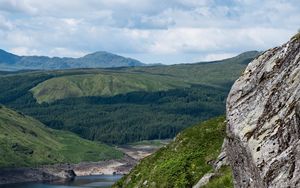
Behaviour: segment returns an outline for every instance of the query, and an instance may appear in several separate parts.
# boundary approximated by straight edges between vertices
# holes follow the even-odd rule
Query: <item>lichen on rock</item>
[[[293,37],[290,41],[280,47],[273,48],[265,52],[250,63],[243,74],[235,83],[232,88],[227,100],[227,134],[228,138],[227,153],[228,158],[233,169],[235,187],[253,187],[257,188],[272,187],[300,187],[300,109],[300,41],[297,37]]]

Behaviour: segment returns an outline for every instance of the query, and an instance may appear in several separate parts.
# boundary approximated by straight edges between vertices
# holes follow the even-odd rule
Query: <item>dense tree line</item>
[[[38,75],[32,74],[34,75],[22,76],[6,76],[0,77],[0,103],[5,104],[16,100],[21,97],[22,97],[27,94],[30,89],[35,86],[39,83],[48,79],[52,77],[51,75],[45,74],[36,74]]]
[[[51,75],[40,75],[35,78],[21,77],[17,77],[14,79],[0,79],[0,103],[1,103],[36,118],[44,123],[48,126],[56,129],[69,130],[85,138],[92,140],[97,140],[111,144],[123,144],[140,140],[172,138],[185,127],[224,113],[225,109],[225,101],[228,91],[227,90],[201,85],[195,85],[190,88],[180,88],[167,91],[151,92],[135,92],[109,97],[92,97],[70,98],[56,101],[50,104],[46,103],[38,104],[28,89],[47,78]]]

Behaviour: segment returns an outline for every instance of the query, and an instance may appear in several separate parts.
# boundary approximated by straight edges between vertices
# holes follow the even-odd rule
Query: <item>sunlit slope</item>
[[[31,90],[34,96],[39,103],[44,102],[49,102],[61,99],[72,97],[95,96],[110,96],[137,91],[144,91],[149,92],[166,90],[179,87],[188,87],[189,84],[179,80],[165,76],[161,76],[145,74],[130,73],[122,72],[118,73],[108,72],[102,72],[104,73],[89,74],[66,76],[59,77],[50,79],[43,82],[38,85]]]
[[[77,163],[83,161],[98,161],[102,160],[122,157],[122,153],[106,145],[82,139],[74,134],[68,132],[58,131],[47,128],[40,122],[30,117],[23,115],[22,113],[16,112],[3,106],[0,106],[0,167],[34,166],[43,164],[66,163]]]
[[[257,52],[248,52],[235,57],[219,61],[194,64],[187,64],[168,66],[138,67],[118,69],[98,70],[84,70],[80,71],[76,74],[69,75],[52,78],[41,83],[30,90],[39,103],[44,102],[52,102],[56,100],[73,97],[94,96],[114,96],[119,94],[123,94],[136,91],[143,91],[148,92],[163,91],[171,89],[187,87],[194,85],[208,85],[216,87],[225,87],[229,85],[239,76],[246,65],[248,63],[259,53]]]
[[[114,187],[130,188],[139,187],[139,188],[146,187],[154,188],[159,187],[174,188],[191,187],[197,183],[205,173],[214,171],[210,163],[216,159],[220,153],[223,140],[225,136],[225,117],[218,117],[189,128],[181,132],[176,136],[175,140],[165,147],[148,157],[142,160],[133,170],[114,185]],[[220,187],[233,187],[230,167],[224,167],[219,173],[220,177],[216,177],[213,182],[206,186],[208,187],[218,187],[218,185],[223,185]]]

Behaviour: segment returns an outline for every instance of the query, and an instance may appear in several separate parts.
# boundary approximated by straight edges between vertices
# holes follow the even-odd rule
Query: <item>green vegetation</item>
[[[34,96],[39,103],[46,102],[52,102],[56,100],[61,99],[73,97],[92,96],[114,96],[120,94],[132,92],[137,91],[142,91],[151,92],[156,91],[167,90],[182,87],[186,87],[191,86],[179,80],[175,82],[173,78],[172,79],[167,77],[154,75],[142,74],[141,73],[137,74],[119,72],[119,73],[110,72],[106,73],[105,72],[97,74],[88,74],[80,75],[64,76],[50,79],[43,82],[38,85],[31,90]]]
[[[154,187],[174,188],[179,187],[191,187],[198,182],[204,174],[212,171],[213,169],[209,163],[217,158],[220,152],[224,137],[225,137],[225,117],[218,117],[189,128],[188,128],[177,135],[176,139],[168,145],[150,156],[142,160],[133,170],[114,185],[114,187]],[[225,176],[216,177],[212,183],[207,186],[223,184],[232,188],[230,172],[230,169],[223,168],[220,173],[224,173]]]
[[[209,183],[202,187],[205,188],[233,188],[233,182],[232,171],[230,167],[228,166],[223,166],[217,173],[217,175],[210,180]]]
[[[123,157],[122,153],[106,145],[82,139],[74,134],[62,131],[53,130],[48,128],[38,121],[19,112],[16,112],[0,105],[0,167],[5,167],[36,166],[46,164],[69,163],[78,163],[84,161],[97,161]]]
[[[224,113],[225,109],[225,100],[228,91],[205,86],[193,86],[195,87],[184,89],[176,89],[167,91],[151,92],[136,92],[109,97],[92,97],[70,98],[56,101],[50,104],[45,103],[41,104],[37,104],[30,94],[27,95],[10,104],[10,106],[38,119],[48,126],[56,129],[69,130],[77,134],[86,139],[95,140],[111,144],[124,144],[143,140],[164,139],[173,137],[190,123],[196,123]]]
[[[230,87],[233,82],[240,76],[245,68],[249,62],[253,60],[260,52],[254,51],[249,51],[241,54],[235,57],[223,60],[218,61],[198,63],[192,64],[183,64],[167,66],[142,67],[135,67],[128,69],[132,72],[147,73],[147,74],[167,76],[173,77],[174,80],[178,80],[182,81],[186,83],[207,85],[211,86],[220,87]]]
[[[16,72],[8,74],[4,72],[0,75],[0,103],[20,111],[39,120],[46,125],[52,128],[71,131],[86,139],[104,142],[110,144],[124,144],[144,140],[163,139],[172,138],[188,125],[197,123],[219,115],[224,114],[226,97],[232,84],[239,76],[248,63],[259,53],[255,52],[247,52],[236,57],[220,61],[192,64],[165,66],[142,67],[103,69],[85,69],[48,71]]]
[[[44,102],[52,102],[56,100],[73,97],[92,96],[112,96],[137,91],[144,91],[149,92],[167,90],[179,88],[187,88],[193,85],[207,85],[220,88],[224,88],[234,81],[241,73],[247,63],[257,55],[257,52],[249,52],[233,58],[231,58],[226,60],[206,63],[165,66],[141,67],[126,68],[122,69],[101,70],[90,73],[86,70],[83,75],[72,75],[55,78],[50,79],[40,84],[31,90],[34,96],[39,103]]]
[[[134,147],[137,146],[145,146],[143,145],[158,147],[164,146],[171,142],[173,140],[169,139],[164,139],[166,140],[145,140],[137,142],[131,143],[129,145]]]

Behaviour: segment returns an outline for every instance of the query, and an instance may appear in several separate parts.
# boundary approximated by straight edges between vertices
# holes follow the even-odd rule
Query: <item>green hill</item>
[[[174,81],[174,78],[171,79],[167,77],[153,75],[143,74],[132,74],[124,72],[117,73],[111,72],[102,72],[95,74],[74,75],[58,77],[47,80],[34,87],[31,91],[39,103],[44,102],[52,102],[56,100],[61,99],[72,97],[95,96],[111,96],[137,91],[144,91],[149,92],[172,89],[180,87],[188,87],[189,85],[179,80]]]
[[[44,102],[52,102],[56,100],[72,97],[93,96],[112,96],[137,91],[147,91],[145,92],[161,91],[173,89],[190,87],[197,84],[207,85],[224,88],[227,84],[232,82],[240,75],[246,64],[256,56],[257,52],[254,51],[245,53],[238,56],[220,61],[202,63],[167,66],[137,67],[128,69],[110,70],[100,70],[91,72],[88,70],[76,74],[52,78],[43,82],[30,90],[39,103]]]
[[[162,139],[173,138],[176,134],[189,125],[194,124],[225,113],[225,101],[232,84],[242,73],[247,64],[256,56],[259,52],[248,52],[235,57],[219,61],[167,66],[139,67],[103,69],[86,69],[43,71],[29,71],[5,73],[0,73],[0,103],[6,106],[20,111],[39,120],[46,125],[52,128],[71,131],[87,139],[99,141],[110,144],[124,144],[144,140]]]
[[[146,187],[151,188],[155,188],[159,187],[164,188],[174,188],[191,187],[197,183],[201,178],[205,174],[213,171],[212,165],[209,163],[217,158],[220,152],[224,137],[225,137],[225,117],[218,117],[189,128],[178,134],[173,142],[151,155],[142,160],[128,175],[126,175],[114,185],[114,187],[123,188],[132,188],[137,187],[141,188]],[[231,171],[229,167],[222,167],[218,176],[213,179],[206,187],[209,188],[219,188],[233,187],[233,184],[231,175]]]
[[[38,121],[30,117],[23,115],[22,113],[16,112],[0,105],[0,167],[13,167],[36,166],[44,164],[71,163],[78,163],[82,161],[97,161],[122,157],[122,153],[106,145],[82,139],[74,134],[50,129]]]

